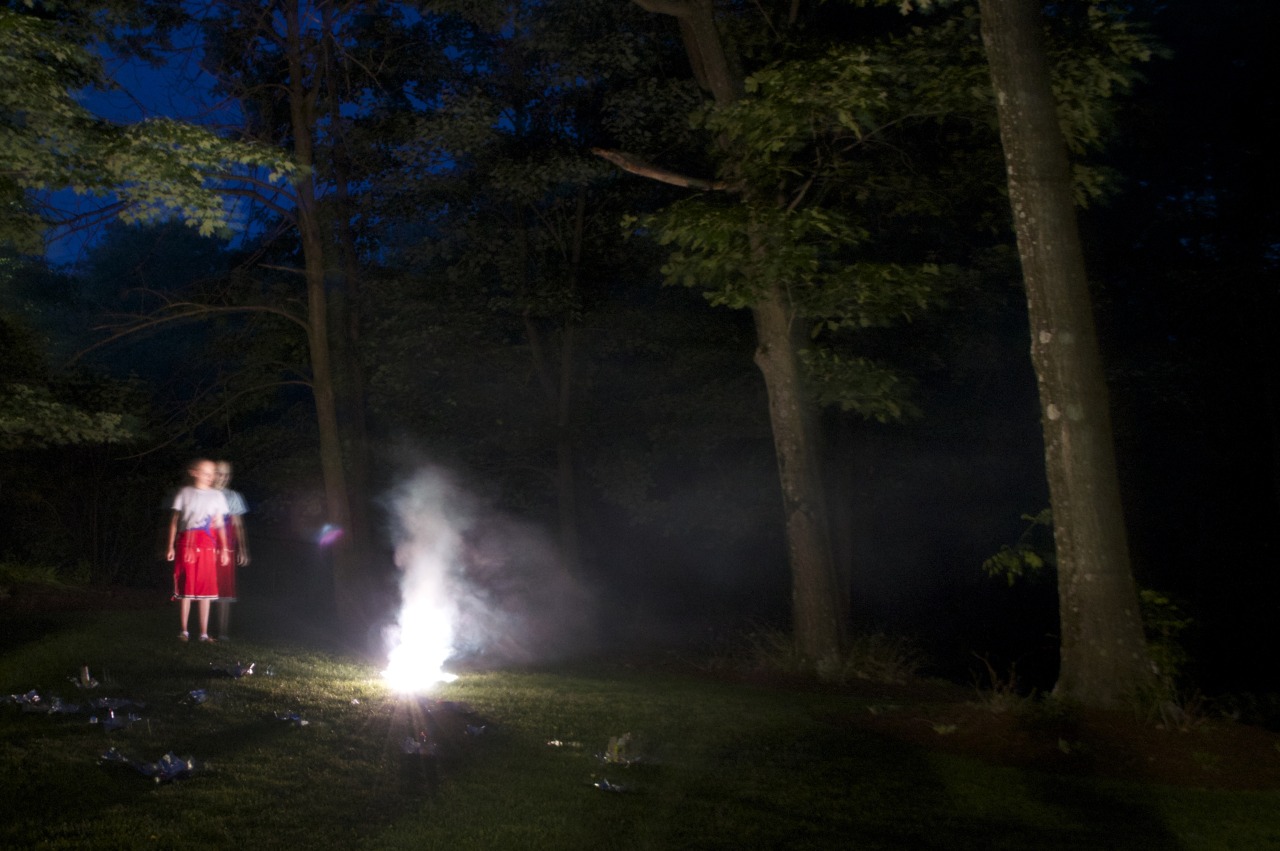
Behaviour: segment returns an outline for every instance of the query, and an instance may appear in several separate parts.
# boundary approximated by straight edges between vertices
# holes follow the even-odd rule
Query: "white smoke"
[[[587,599],[563,568],[557,552],[544,533],[529,525],[483,507],[438,469],[424,468],[398,488],[389,501],[395,521],[395,562],[400,571],[401,606],[397,626],[388,632],[389,662],[385,674],[395,689],[418,692],[453,677],[444,670],[449,661],[486,665],[522,663],[582,650],[590,617]]]

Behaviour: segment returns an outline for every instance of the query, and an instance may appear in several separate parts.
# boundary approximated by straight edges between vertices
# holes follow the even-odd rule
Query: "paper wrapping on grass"
[[[94,715],[89,718],[89,724],[100,724],[106,732],[113,732],[141,720],[140,716],[134,713],[122,713],[118,714],[113,710],[108,710],[107,714],[101,717]]]
[[[126,766],[159,783],[188,778],[197,771],[204,770],[204,766],[199,765],[192,757],[182,758],[170,751],[155,762],[147,762],[131,758],[121,753],[115,748],[111,748],[100,757],[99,763],[106,765],[112,764]]]
[[[98,686],[99,682],[91,676],[88,666],[84,665],[77,676],[70,677],[69,680],[80,689],[92,689]]]
[[[616,793],[621,793],[629,791],[628,787],[612,782],[605,778],[601,778],[591,783],[594,787],[602,791]]]
[[[52,714],[75,715],[86,709],[91,712],[113,714],[122,712],[127,709],[142,710],[146,703],[128,698],[103,697],[91,699],[84,705],[67,701],[58,696],[43,700],[35,689],[24,694],[8,696],[4,701],[16,704],[25,712]],[[130,712],[130,716],[136,720],[136,715]],[[91,718],[91,723],[97,722]]]
[[[287,722],[295,726],[306,726],[310,723],[301,717],[299,713],[295,712],[277,712],[273,714],[276,720]]]
[[[103,697],[90,700],[89,705],[93,708],[110,712],[117,712],[128,709],[140,710],[145,709],[146,705],[144,702],[135,700],[128,698],[121,698]]]
[[[403,740],[401,748],[406,755],[418,755],[426,757],[436,756],[439,750],[438,745],[430,739],[425,732],[421,732],[416,736],[407,737]]]
[[[23,694],[11,694],[4,701],[16,705],[24,712],[33,712],[46,713],[49,711],[49,707],[41,698],[37,690],[33,689]]]
[[[213,672],[237,679],[252,674],[256,663],[252,663],[245,664],[238,662],[234,664],[225,666],[210,665]]]
[[[10,695],[2,702],[15,704],[23,713],[52,714],[77,714],[81,708],[79,704],[65,702],[61,698],[56,696],[46,701],[39,694],[37,690],[33,689],[21,695]]]
[[[646,760],[636,750],[632,734],[628,732],[618,736],[610,737],[605,752],[596,755],[603,763],[621,766],[629,766]]]
[[[205,689],[193,689],[181,698],[179,702],[186,705],[197,705],[202,704],[208,700],[208,695]]]

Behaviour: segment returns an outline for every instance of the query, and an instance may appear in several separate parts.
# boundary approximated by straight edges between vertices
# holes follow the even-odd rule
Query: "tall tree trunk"
[[[820,438],[800,376],[790,305],[777,280],[757,281],[760,295],[751,307],[757,332],[756,362],[764,375],[782,494],[792,581],[793,628],[798,651],[812,660],[826,659],[844,649],[847,633],[844,602],[831,544],[830,527],[818,457]],[[694,75],[722,106],[741,98],[744,84],[720,34],[712,0],[635,0],[643,9],[677,16]],[[753,251],[758,257],[765,249],[761,240],[752,237]],[[742,203],[750,203],[750,195],[745,195]]]
[[[296,2],[287,7],[286,24],[289,77],[289,101],[295,157],[303,175],[297,186],[297,222],[303,255],[308,307],[308,339],[313,394],[316,411],[328,523],[344,530],[349,526],[350,510],[336,408],[336,397],[330,353],[329,321],[325,276],[322,226],[318,216],[314,174],[314,146],[316,89],[305,86],[302,38],[302,11]],[[360,618],[357,576],[350,538],[344,534],[335,544],[333,560],[335,604],[339,620],[347,627],[358,627]]]
[[[562,324],[560,350],[559,379],[556,406],[558,505],[560,544],[566,569],[575,578],[581,575],[580,539],[577,513],[576,444],[572,421],[573,393],[575,383],[574,364],[576,319],[567,315]],[[581,260],[586,221],[587,197],[586,187],[579,185],[573,214],[569,262],[571,292],[577,296],[581,283]]]
[[[792,582],[793,625],[797,646],[809,659],[822,660],[838,654],[846,641],[846,619],[832,546],[824,484],[817,459],[819,435],[804,390],[796,355],[791,311],[780,286],[771,282],[752,309],[757,335],[756,363],[764,376],[781,487]]]
[[[559,323],[558,335],[542,327],[526,308],[523,319],[535,373],[552,417],[556,460],[555,482],[557,505],[558,541],[563,568],[572,577],[580,577],[580,546],[576,502],[575,440],[572,420],[574,383],[575,327],[577,321],[567,311]],[[577,292],[586,207],[586,187],[580,187],[573,217],[568,257],[570,272],[566,286],[572,294]],[[521,256],[526,258],[529,250],[526,226],[522,220],[518,229],[518,245]],[[527,293],[530,286],[525,280],[522,289]],[[528,270],[529,262],[520,265]]]
[[[1058,567],[1061,662],[1055,694],[1092,706],[1109,707],[1131,700],[1154,681],[1146,649],[1122,512],[1108,400],[1076,218],[1068,154],[1057,116],[1036,0],[980,0],[983,38],[995,92],[1007,168],[1009,193],[1030,313],[1032,360],[1037,374]]]
[[[341,102],[334,50],[325,50],[324,70],[329,108],[329,126],[333,181],[333,233],[340,260],[343,284],[337,314],[336,407],[348,478],[349,524],[353,540],[362,547],[373,540],[369,512],[369,445],[365,412],[365,384],[361,352],[361,271],[353,221],[354,209],[349,188],[351,179],[350,158],[344,131],[349,125],[343,118],[339,106]],[[330,6],[324,9],[325,32],[333,32],[335,10]]]

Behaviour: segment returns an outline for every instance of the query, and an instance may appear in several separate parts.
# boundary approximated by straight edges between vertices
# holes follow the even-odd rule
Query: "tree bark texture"
[[[369,444],[365,408],[365,380],[361,355],[361,271],[354,224],[355,209],[350,195],[351,159],[347,144],[350,125],[341,115],[338,61],[333,48],[324,50],[323,72],[329,109],[330,157],[333,176],[332,228],[342,271],[342,285],[339,292],[335,340],[337,344],[335,378],[336,409],[343,450],[350,535],[357,544],[357,552],[364,552],[372,540],[372,527],[369,517]],[[335,31],[337,10],[327,5],[322,12],[324,33]]]
[[[844,607],[832,548],[824,486],[817,457],[817,435],[796,357],[791,311],[781,287],[771,282],[752,309],[757,335],[756,363],[764,376],[781,487],[789,558],[791,566],[793,616],[796,645],[807,658],[818,660],[832,658],[842,650],[847,636]]]
[[[1037,0],[980,0],[983,38],[995,92],[1013,217],[1029,307],[1032,361],[1037,375],[1058,568],[1060,631],[1060,673],[1054,693],[1089,706],[1112,707],[1131,700],[1154,681],[1141,625],[1138,595],[1131,568],[1116,467],[1108,399],[1076,217],[1069,161],[1054,102]]]
[[[844,648],[847,632],[844,597],[839,586],[830,533],[830,525],[817,453],[820,441],[800,373],[791,310],[786,294],[777,280],[756,281],[759,295],[751,307],[757,333],[756,362],[764,375],[782,494],[792,582],[793,627],[797,649],[806,657],[816,661],[830,658]],[[721,106],[731,104],[743,95],[743,81],[726,49],[717,25],[713,0],[634,0],[643,8],[676,16],[696,78]],[[761,239],[752,236],[753,253],[766,251]],[[743,203],[751,203],[751,192],[744,188]]]
[[[577,503],[576,456],[576,442],[572,418],[573,407],[572,403],[576,380],[574,368],[576,319],[566,316],[562,323],[558,389],[556,406],[558,509],[561,548],[565,566],[573,578],[581,576],[581,558]],[[570,286],[575,295],[581,286],[581,264],[587,209],[587,194],[585,186],[579,186],[575,203],[569,252]]]
[[[337,413],[335,386],[330,353],[330,336],[325,274],[322,225],[319,219],[313,169],[317,90],[306,86],[302,39],[302,11],[296,2],[288,5],[286,18],[287,58],[289,73],[289,102],[295,157],[303,175],[297,185],[297,223],[304,261],[308,311],[308,340],[313,394],[316,410],[328,524],[348,530],[350,512]],[[345,534],[334,545],[333,565],[336,614],[345,627],[360,627],[359,602],[352,543]]]

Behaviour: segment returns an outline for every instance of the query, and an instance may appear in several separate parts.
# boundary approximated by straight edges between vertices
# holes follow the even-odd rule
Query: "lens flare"
[[[322,547],[326,547],[335,543],[342,537],[344,533],[343,529],[326,523],[320,530],[316,540],[318,545]]]

